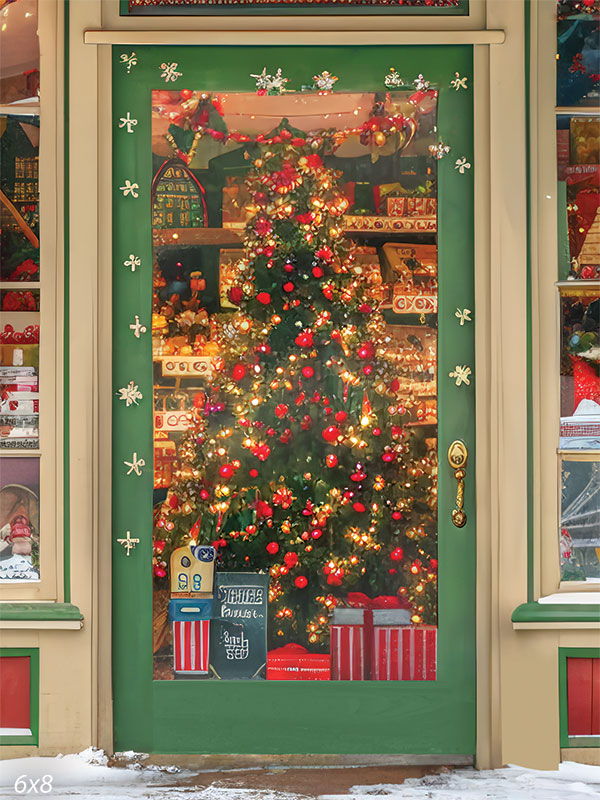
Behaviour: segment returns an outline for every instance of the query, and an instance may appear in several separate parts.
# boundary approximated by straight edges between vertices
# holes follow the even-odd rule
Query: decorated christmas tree
[[[180,318],[164,320],[164,304],[156,294],[154,327],[191,331],[190,337],[206,334],[215,352],[211,357],[211,378],[189,412],[189,427],[178,448],[179,465],[164,501],[155,509],[155,581],[165,581],[169,552],[190,541],[214,544],[218,551],[217,570],[270,572],[269,646],[296,641],[314,650],[327,645],[330,609],[347,603],[349,592],[390,596],[411,608],[413,623],[435,623],[437,604],[436,577],[436,443],[414,425],[417,403],[409,364],[386,357],[389,341],[376,290],[343,233],[342,218],[350,203],[337,184],[340,174],[325,165],[336,134],[305,137],[284,121],[275,131],[246,145],[250,168],[246,183],[251,198],[250,213],[236,278],[227,295],[235,310],[213,316],[208,327],[205,310],[190,305],[187,328]]]

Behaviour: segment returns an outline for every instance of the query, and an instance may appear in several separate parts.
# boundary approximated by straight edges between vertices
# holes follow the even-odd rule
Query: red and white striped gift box
[[[331,680],[367,680],[369,676],[367,663],[368,651],[367,632],[365,628],[365,614],[372,612],[360,608],[334,609],[333,621],[330,628],[331,644]]]
[[[433,626],[414,627],[410,626],[375,626],[373,634],[372,680],[435,680],[437,659],[437,628]]]
[[[195,675],[208,673],[209,663],[209,642],[210,620],[185,620],[173,622],[173,640],[174,670],[175,674]]]

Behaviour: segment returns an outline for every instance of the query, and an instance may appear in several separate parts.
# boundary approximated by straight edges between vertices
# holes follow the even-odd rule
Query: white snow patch
[[[420,778],[410,778],[400,785],[384,784],[352,787],[348,795],[321,795],[318,800],[373,800],[373,796],[384,797],[388,800],[587,800],[600,797],[600,767],[564,761],[556,771],[544,771],[527,769],[512,765],[504,769],[481,771],[470,769],[453,770]]]

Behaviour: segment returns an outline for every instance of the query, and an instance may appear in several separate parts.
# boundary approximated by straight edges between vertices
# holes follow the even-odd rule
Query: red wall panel
[[[590,658],[567,658],[567,686],[568,708],[568,735],[573,736],[587,736],[600,733],[600,721],[598,712],[600,705],[600,688],[598,681],[600,674],[600,659]]]
[[[31,728],[30,709],[30,656],[1,656],[0,661],[0,728],[23,728],[27,729]]]

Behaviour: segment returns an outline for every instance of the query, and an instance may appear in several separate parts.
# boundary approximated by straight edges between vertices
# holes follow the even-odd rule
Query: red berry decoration
[[[399,547],[396,547],[390,554],[390,560],[398,562],[402,560],[404,556],[403,549]]]
[[[322,433],[323,439],[329,443],[334,443],[342,436],[341,432],[337,427],[333,426],[328,426]]]
[[[298,562],[298,557],[297,553],[293,552],[287,552],[284,557],[284,561],[288,568],[293,568]]]
[[[314,369],[310,366],[306,366],[302,368],[302,375],[306,378],[308,379],[314,376]]]
[[[303,576],[298,576],[295,580],[295,584],[297,588],[302,589],[306,587],[308,583],[307,577]]]
[[[232,372],[233,379],[237,382],[241,381],[245,377],[246,373],[246,367],[242,364],[236,364],[233,369]]]
[[[344,422],[347,418],[347,412],[341,410],[335,413],[335,420],[340,423]]]
[[[249,473],[250,477],[254,478],[258,477],[258,470],[254,468],[253,468],[249,470]]]
[[[288,413],[288,406],[285,404],[278,404],[275,409],[275,413],[277,417],[281,419],[282,418]]]
[[[284,283],[282,288],[284,292],[289,293],[293,292],[295,287],[294,283],[290,281],[289,281],[285,283]]]
[[[220,467],[219,472],[220,476],[225,479],[229,479],[233,476],[234,472],[234,467],[230,464],[225,464]]]
[[[332,468],[336,467],[338,463],[337,455],[333,454],[329,454],[326,458],[326,463],[327,467]]]
[[[318,279],[319,278],[323,277],[324,273],[322,268],[318,267],[313,267],[312,272],[313,276]]]
[[[272,555],[276,555],[278,552],[280,548],[278,543],[274,541],[270,541],[266,546],[266,549],[268,553]]]
[[[256,297],[257,301],[262,304],[264,305],[268,305],[271,301],[271,297],[269,293],[267,292],[260,292]]]
[[[362,513],[366,511],[366,508],[364,504],[360,502],[355,502],[353,505],[354,510],[359,513]]]

